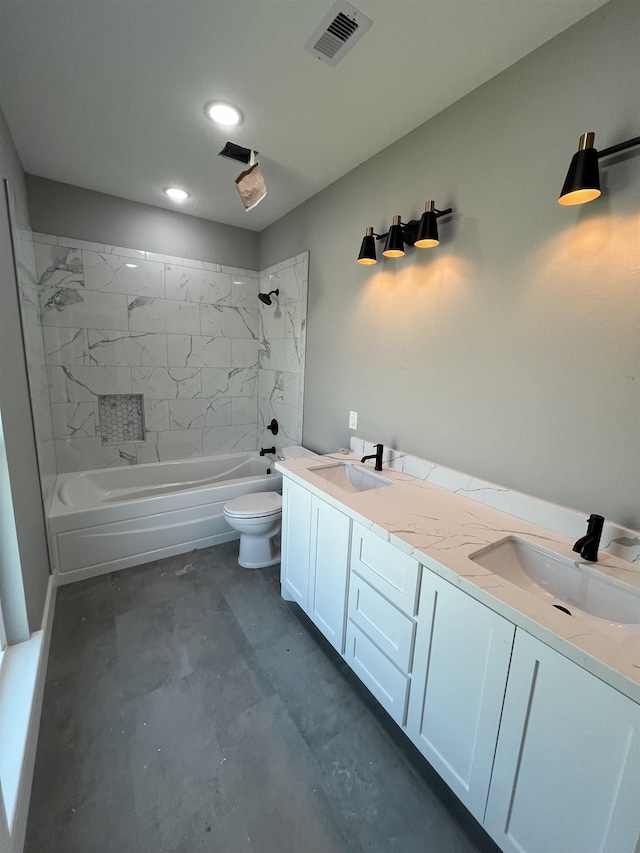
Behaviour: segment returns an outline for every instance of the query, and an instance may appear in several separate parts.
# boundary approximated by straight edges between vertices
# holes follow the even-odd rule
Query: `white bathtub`
[[[255,492],[281,489],[282,479],[269,458],[250,452],[66,474],[57,477],[48,520],[54,571],[59,585],[238,538],[239,534],[230,528],[223,516],[223,504],[237,496]]]

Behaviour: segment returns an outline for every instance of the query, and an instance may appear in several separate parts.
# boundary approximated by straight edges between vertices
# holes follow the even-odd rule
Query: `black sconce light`
[[[371,265],[377,263],[375,244],[375,240],[386,240],[383,256],[393,258],[402,257],[405,253],[405,244],[419,248],[428,248],[437,246],[439,242],[437,218],[452,213],[452,207],[445,210],[438,210],[435,206],[435,202],[431,200],[425,204],[425,210],[420,220],[412,220],[407,223],[403,223],[399,215],[393,216],[393,222],[388,232],[381,234],[376,234],[372,227],[368,227],[362,242],[357,262],[364,265]]]
[[[579,150],[573,156],[558,202],[562,205],[567,206],[582,204],[593,200],[601,195],[599,173],[599,160],[636,146],[640,144],[640,137],[636,137],[598,152],[594,147],[595,135],[592,131],[584,134],[580,137]]]
[[[389,230],[383,254],[386,257],[395,258],[404,256],[404,233],[400,215],[393,216],[393,223]]]
[[[357,262],[363,265],[372,265],[377,263],[373,227],[368,227],[362,242],[360,251]]]

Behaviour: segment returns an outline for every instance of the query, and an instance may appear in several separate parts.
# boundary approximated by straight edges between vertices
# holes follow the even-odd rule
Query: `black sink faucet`
[[[376,444],[376,453],[371,455],[363,456],[361,460],[362,463],[369,459],[375,459],[376,461],[374,471],[382,471],[382,464],[383,444]]]
[[[579,553],[585,561],[597,562],[601,535],[605,519],[601,515],[593,514],[589,516],[586,535],[577,540],[573,547],[573,551]]]

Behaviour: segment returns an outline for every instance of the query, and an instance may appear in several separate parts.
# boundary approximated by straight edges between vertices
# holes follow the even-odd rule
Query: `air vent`
[[[237,145],[231,142],[227,142],[224,147],[219,153],[219,156],[221,156],[238,161],[247,165],[251,160],[251,149]]]
[[[371,26],[372,20],[344,0],[338,0],[331,8],[329,12],[305,44],[305,50],[326,63],[335,66]]]

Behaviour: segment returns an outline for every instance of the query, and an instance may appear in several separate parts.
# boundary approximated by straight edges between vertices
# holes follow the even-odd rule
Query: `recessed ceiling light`
[[[189,193],[183,189],[175,187],[164,187],[164,193],[170,198],[175,201],[181,202],[185,200],[190,197],[190,193]]]
[[[137,268],[138,265],[134,263],[126,263],[125,266],[129,268]]]
[[[208,104],[205,109],[206,114],[212,122],[227,126],[233,126],[239,124],[242,118],[240,111],[232,105],[224,102],[215,101]]]

